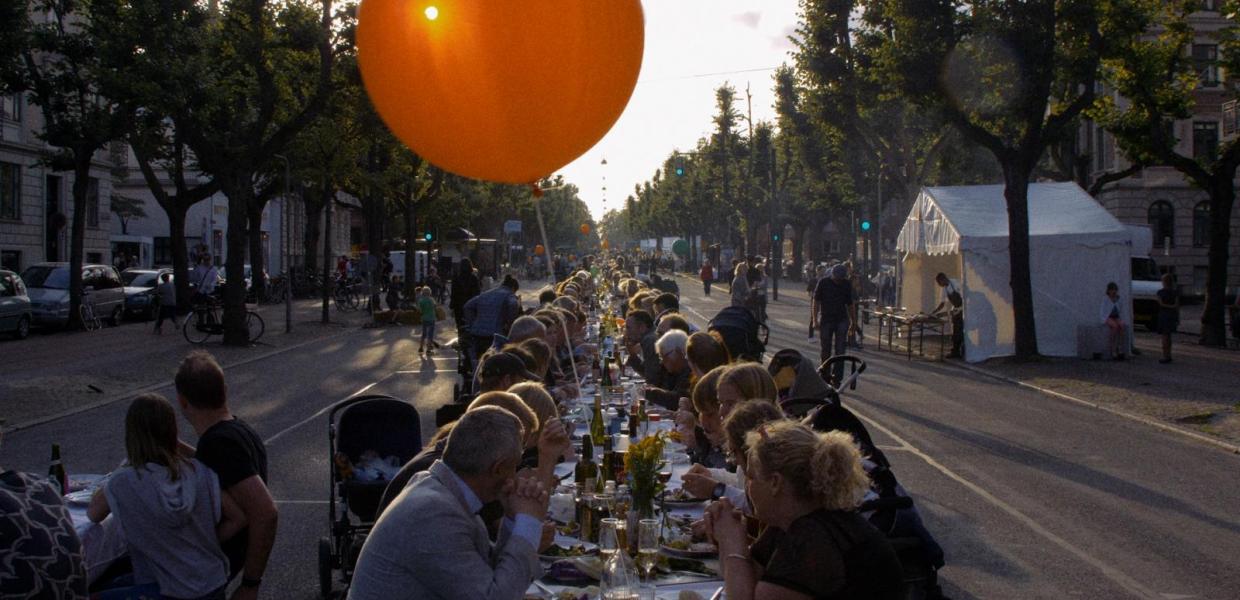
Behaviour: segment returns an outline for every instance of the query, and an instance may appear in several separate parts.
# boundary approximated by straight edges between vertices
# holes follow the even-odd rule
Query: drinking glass
[[[605,518],[601,520],[601,527],[599,541],[600,556],[605,563],[620,547],[619,531],[621,520],[616,518]]]
[[[656,519],[640,519],[638,533],[638,558],[637,563],[642,572],[643,580],[646,584],[652,584],[659,550],[659,529],[660,521]]]

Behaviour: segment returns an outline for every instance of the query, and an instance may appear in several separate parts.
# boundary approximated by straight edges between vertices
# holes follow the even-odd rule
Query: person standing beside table
[[[956,282],[947,277],[945,273],[940,272],[936,275],[935,282],[942,288],[940,304],[931,312],[938,315],[945,310],[949,310],[952,327],[952,349],[946,358],[964,358],[963,348],[964,334],[963,309],[963,299]]]

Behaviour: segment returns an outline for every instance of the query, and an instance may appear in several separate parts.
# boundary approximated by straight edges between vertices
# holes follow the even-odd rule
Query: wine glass
[[[639,523],[638,538],[638,558],[637,563],[642,572],[643,580],[647,584],[653,583],[653,577],[656,566],[659,549],[659,527],[660,523],[658,519],[641,519]]]
[[[600,555],[605,563],[620,547],[619,532],[619,526],[620,520],[616,518],[605,518],[601,520],[599,544]]]

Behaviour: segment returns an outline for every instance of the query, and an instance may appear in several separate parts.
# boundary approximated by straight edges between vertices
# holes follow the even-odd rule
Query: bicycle
[[[102,328],[102,322],[95,313],[93,303],[83,297],[83,301],[79,308],[79,313],[83,327],[87,331],[94,331]]]
[[[336,308],[343,311],[350,311],[357,310],[361,299],[359,291],[361,283],[355,280],[347,282],[337,282],[333,291],[333,296],[335,300]]]
[[[213,301],[194,303],[192,314],[187,317],[182,327],[184,336],[191,344],[203,344],[213,335],[224,335],[224,323],[219,313],[220,303]],[[249,332],[248,339],[251,344],[257,342],[265,332],[265,323],[262,318],[256,311],[246,309],[246,324]]]

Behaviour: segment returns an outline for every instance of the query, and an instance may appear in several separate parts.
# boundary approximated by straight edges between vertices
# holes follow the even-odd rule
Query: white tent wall
[[[940,271],[958,279],[964,299],[965,356],[971,363],[1014,353],[1014,321],[1012,309],[1006,214],[1001,185],[922,189],[898,238],[898,248],[904,253],[901,304],[912,311],[928,311],[938,304],[938,290],[932,279]],[[1050,356],[1076,356],[1078,324],[1100,324],[1100,308],[1107,283],[1114,280],[1122,290],[1130,289],[1130,234],[1083,190],[1071,183],[1031,184],[1030,188],[1031,270],[1039,353]],[[1123,316],[1131,324],[1130,313]]]
[[[961,282],[961,256],[957,254],[940,255],[908,254],[903,261],[903,280],[898,304],[912,312],[923,312],[928,313],[939,304],[941,297],[941,289],[934,280],[936,274],[941,271],[957,282]]]

